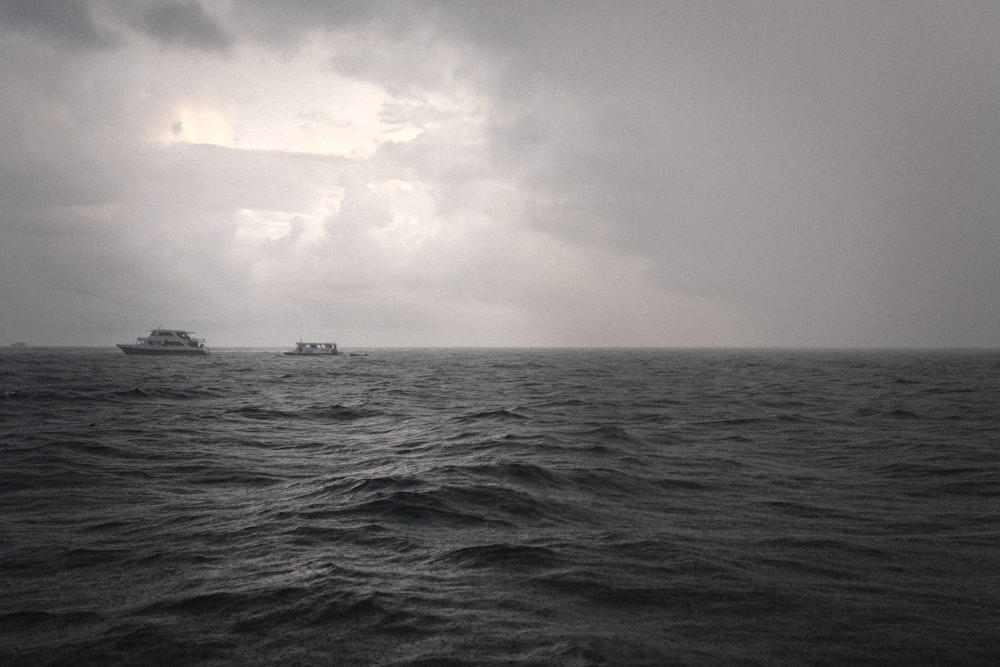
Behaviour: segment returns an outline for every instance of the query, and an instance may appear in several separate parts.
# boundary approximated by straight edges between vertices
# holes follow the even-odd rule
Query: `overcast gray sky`
[[[0,0],[0,343],[104,345],[130,341],[157,325],[197,330],[213,346],[289,346],[300,338],[337,340],[345,346],[999,346],[1000,321],[1000,3],[946,0],[697,2],[488,1],[168,0]]]

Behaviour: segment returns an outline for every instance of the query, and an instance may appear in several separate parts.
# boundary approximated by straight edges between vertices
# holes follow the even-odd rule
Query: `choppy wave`
[[[344,356],[304,363],[273,352],[222,350],[205,359],[140,359],[102,350],[48,351],[0,354],[0,659],[3,664],[313,664],[447,665],[988,664],[1000,653],[997,631],[1000,518],[1000,355],[987,352],[386,351],[359,360]]]

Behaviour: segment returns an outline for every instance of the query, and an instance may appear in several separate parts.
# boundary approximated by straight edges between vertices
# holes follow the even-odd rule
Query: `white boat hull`
[[[127,355],[162,356],[204,356],[209,354],[208,349],[204,347],[178,347],[143,345],[138,345],[118,344],[117,346]]]

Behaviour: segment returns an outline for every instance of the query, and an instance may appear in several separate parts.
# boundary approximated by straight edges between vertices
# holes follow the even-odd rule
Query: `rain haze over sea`
[[[5,665],[446,665],[993,664],[1000,656],[1000,448],[1000,353],[989,351],[826,351],[535,349],[376,349],[368,357],[289,358],[272,349],[218,349],[205,358],[131,358],[114,349],[30,348],[0,351],[0,661]]]

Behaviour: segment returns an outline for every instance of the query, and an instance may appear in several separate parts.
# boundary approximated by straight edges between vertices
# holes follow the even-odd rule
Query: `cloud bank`
[[[0,203],[0,343],[111,345],[159,324],[196,329],[214,345],[287,345],[301,336],[336,339],[346,346],[989,346],[1000,345],[999,183],[1000,9],[994,3],[665,3],[239,2],[4,1],[0,3],[1,106]]]

